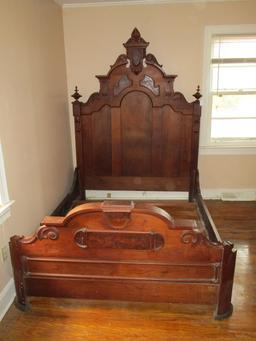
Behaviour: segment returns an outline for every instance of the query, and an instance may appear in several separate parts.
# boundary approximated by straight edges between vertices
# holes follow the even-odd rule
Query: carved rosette
[[[127,55],[130,61],[130,65],[131,69],[135,74],[139,74],[142,71],[143,67],[143,59],[145,58],[146,54],[146,47],[150,44],[144,40],[141,36],[140,33],[137,28],[135,28],[132,33],[131,37],[124,45],[127,51]]]

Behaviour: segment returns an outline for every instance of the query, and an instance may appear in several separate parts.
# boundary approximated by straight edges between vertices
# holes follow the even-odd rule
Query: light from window
[[[232,36],[221,35],[217,35],[212,37],[211,72],[211,139],[225,139],[230,140],[243,139],[247,140],[252,139],[256,139],[256,36],[249,35],[247,36],[236,35]]]
[[[9,197],[7,187],[6,177],[4,165],[3,155],[2,151],[1,142],[0,143],[0,207],[8,203],[9,203]]]

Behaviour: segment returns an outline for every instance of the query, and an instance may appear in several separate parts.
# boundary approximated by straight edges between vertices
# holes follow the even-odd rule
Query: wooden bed
[[[76,140],[77,166],[75,180],[71,191],[54,212],[52,216],[45,217],[36,233],[30,237],[12,236],[10,246],[17,298],[16,305],[25,311],[28,306],[28,296],[39,296],[153,302],[175,302],[197,304],[212,304],[215,308],[215,319],[227,318],[232,312],[231,298],[236,254],[232,244],[221,240],[200,193],[198,166],[198,152],[200,117],[201,112],[199,87],[194,95],[195,101],[189,104],[182,94],[173,90],[175,75],[166,75],[154,55],[146,53],[147,43],[141,36],[138,30],[134,29],[130,38],[124,45],[126,53],[119,56],[106,76],[97,76],[100,82],[100,91],[91,95],[86,103],[79,101],[81,95],[75,89],[73,106]],[[157,202],[119,201],[87,202],[84,194],[87,189],[95,190],[176,191],[188,191],[188,201],[174,202],[170,200]]]

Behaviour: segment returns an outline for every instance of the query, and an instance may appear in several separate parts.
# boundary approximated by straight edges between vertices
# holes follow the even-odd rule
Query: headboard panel
[[[138,30],[134,29],[130,38],[124,45],[128,53],[119,56],[107,76],[97,76],[100,82],[100,91],[91,95],[86,103],[80,102],[77,88],[74,96],[73,109],[75,121],[77,159],[81,194],[86,189],[117,190],[148,190],[189,191],[192,199],[195,183],[195,176],[197,168],[199,124],[200,119],[199,88],[195,96],[197,100],[189,104],[182,94],[173,91],[173,83],[176,77],[175,75],[166,75],[154,56],[146,53],[147,44],[141,36]]]

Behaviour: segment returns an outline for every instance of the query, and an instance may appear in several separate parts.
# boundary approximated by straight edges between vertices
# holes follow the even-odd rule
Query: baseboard
[[[246,188],[223,188],[221,189],[204,189],[202,190],[202,194],[204,199],[209,199],[213,200],[213,199],[225,201],[252,201],[256,200],[256,189]]]
[[[15,293],[15,287],[13,278],[12,277],[0,293],[0,321],[2,320],[9,308],[13,302],[14,299],[16,294]]]
[[[157,191],[121,191],[117,190],[111,191],[112,190],[107,191],[103,190],[86,190],[86,198],[89,200],[102,200],[106,199],[117,200],[188,200],[188,192],[179,192]]]
[[[116,191],[90,190],[86,190],[86,198],[89,200],[103,200],[107,199],[118,200],[188,200],[188,192],[148,191]],[[204,199],[230,201],[251,201],[256,200],[256,189],[246,188],[221,188],[217,189],[202,189],[202,195]]]

